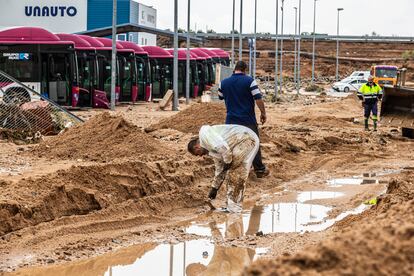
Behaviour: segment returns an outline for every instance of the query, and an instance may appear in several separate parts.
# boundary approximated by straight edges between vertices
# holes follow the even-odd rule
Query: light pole
[[[279,49],[278,41],[279,43],[278,36],[278,23],[279,5],[279,0],[276,0],[276,27],[275,36],[276,34],[275,41],[275,79],[274,77],[275,83],[275,98],[277,101],[278,91],[278,47]]]
[[[280,62],[280,89],[281,93],[283,89],[283,46],[284,40],[283,36],[284,32],[284,0],[282,0],[281,11],[281,37]]]
[[[313,29],[313,43],[312,60],[312,78],[311,83],[313,86],[315,79],[315,53],[316,35],[316,4],[317,0],[314,0],[314,12]]]
[[[112,57],[111,64],[111,103],[110,101],[111,110],[115,110],[115,105],[116,101],[115,97],[116,97],[115,89],[116,83],[116,54],[116,33],[117,13],[117,0],[113,0],[113,5],[112,26],[112,54],[111,59]]]
[[[186,42],[187,46],[186,59],[186,104],[188,105],[190,102],[190,1],[192,0],[188,0],[188,5],[187,10],[188,8],[187,19],[187,38]]]
[[[339,79],[339,19],[340,11],[341,11],[345,10],[342,8],[338,8],[337,11],[338,11],[337,16],[337,46],[336,63],[336,80],[338,83]]]
[[[240,22],[239,43],[239,56],[238,60],[241,61],[242,59],[242,29],[243,13],[243,0],[240,0]]]
[[[255,0],[255,8],[254,25],[254,31],[253,52],[253,69],[252,76],[255,80],[256,76],[256,40],[257,34],[256,36],[257,30],[257,0]]]
[[[294,7],[295,13],[295,25],[294,48],[294,82],[296,87],[297,75],[297,41],[296,37],[297,33],[297,14],[298,8],[296,7]]]
[[[178,0],[175,0],[174,3],[174,43],[173,41],[174,46],[174,50],[173,69],[173,91],[174,95],[173,100],[173,111],[178,111]]]
[[[235,29],[235,0],[233,0],[233,10],[232,27],[232,32],[231,49],[231,67],[234,67],[234,51]]]
[[[298,57],[297,64],[298,62],[297,83],[296,87],[297,89],[297,93],[298,95],[300,91],[301,81],[301,58],[300,60],[301,54],[301,0],[299,0],[299,13],[298,28],[298,32],[299,36],[298,41]]]

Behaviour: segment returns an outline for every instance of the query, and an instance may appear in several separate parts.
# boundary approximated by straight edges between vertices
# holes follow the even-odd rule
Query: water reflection
[[[136,245],[121,250],[84,261],[70,263],[66,265],[24,269],[12,275],[49,276],[55,275],[78,276],[130,276],[128,275],[182,276],[239,275],[243,270],[247,266],[254,260],[256,253],[254,249],[239,247],[232,247],[216,246],[209,240],[205,239],[188,241],[175,244],[162,244],[158,245],[150,244]],[[236,225],[228,228],[233,230],[240,229],[240,225]],[[263,253],[263,249],[259,249],[259,254]]]
[[[381,183],[380,180],[376,179],[362,178],[339,178],[337,179],[333,179],[328,181],[328,183],[330,186],[334,186],[339,187],[345,185],[356,185],[375,184],[379,184]]]
[[[199,235],[216,237],[218,233],[224,234],[224,238],[233,238],[240,237],[244,235],[254,235],[260,231],[264,234],[273,233],[302,232],[311,229],[310,224],[321,223],[327,216],[331,208],[326,206],[313,204],[295,203],[278,203],[264,206],[256,205],[250,211],[246,211],[238,216],[239,223],[234,223],[237,218],[235,214],[224,217],[221,221],[210,222],[209,224],[194,224],[189,226],[185,232]]]
[[[333,199],[344,196],[345,194],[340,192],[324,191],[308,191],[304,192],[300,192],[297,197],[297,201],[302,203],[307,201],[321,199]]]
[[[379,180],[378,178],[396,173],[401,172],[401,170],[384,170],[386,171],[379,172],[375,172],[363,173],[362,175],[345,178],[341,178],[333,179],[329,180],[328,183],[330,186],[334,186],[339,187],[343,185],[355,185],[376,184],[386,184],[389,182],[385,180]]]
[[[241,273],[245,266],[249,265],[254,260],[255,254],[255,250],[249,248],[216,246],[208,240],[193,240],[173,245],[169,244],[164,244],[160,245],[137,260],[133,264],[126,266],[114,266],[108,269],[104,276],[119,275],[164,275],[177,276],[181,275],[194,276],[221,275],[237,275]],[[236,224],[235,229],[240,228]]]

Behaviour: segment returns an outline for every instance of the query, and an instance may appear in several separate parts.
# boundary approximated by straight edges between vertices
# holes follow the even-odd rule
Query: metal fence
[[[64,129],[82,122],[82,120],[28,86],[10,76],[2,71],[0,71],[0,139],[22,140],[28,143],[37,142],[43,135],[52,135],[57,134]]]

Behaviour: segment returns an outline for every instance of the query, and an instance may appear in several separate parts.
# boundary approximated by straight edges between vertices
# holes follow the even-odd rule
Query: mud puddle
[[[362,204],[356,208],[345,211],[333,218],[329,218],[329,213],[333,210],[333,206],[307,203],[315,200],[334,199],[345,196],[345,193],[336,191],[302,191],[304,192],[297,192],[296,202],[277,202],[278,198],[274,198],[273,203],[269,204],[256,204],[253,208],[243,211],[239,218],[235,215],[230,215],[215,217],[214,219],[207,217],[207,222],[194,221],[185,229],[186,233],[215,238],[219,236],[226,238],[230,236],[238,238],[243,236],[268,234],[277,233],[303,233],[307,231],[323,231],[330,227],[336,222],[341,220],[347,216],[353,214],[358,214],[364,211],[368,206]],[[328,187],[336,188],[346,185],[383,184],[389,183],[379,177],[398,172],[396,171],[384,171],[377,173],[365,173],[355,177],[332,179],[328,181]],[[232,229],[238,229],[239,234],[231,233]],[[270,195],[264,195],[264,199]],[[382,193],[383,191],[378,192],[378,194]]]
[[[83,271],[88,271],[87,275],[198,275],[202,273],[206,275],[233,275],[238,274],[248,265],[261,255],[266,254],[266,248],[249,248],[249,242],[245,243],[247,247],[231,246],[225,243],[240,238],[258,236],[275,233],[301,233],[325,230],[348,215],[361,213],[368,207],[362,204],[356,208],[339,214],[334,219],[328,216],[335,207],[321,204],[312,204],[313,200],[335,199],[345,196],[345,192],[338,192],[333,186],[331,190],[299,191],[284,191],[288,193],[293,193],[292,202],[277,202],[277,197],[269,203],[262,203],[259,199],[252,208],[245,209],[241,214],[228,214],[216,211],[204,214],[183,227],[188,235],[189,241],[167,244],[161,244],[156,242],[131,246],[112,253],[107,254],[94,258],[68,264],[20,270],[16,275],[84,275]],[[377,175],[371,174],[364,177],[378,181]],[[189,235],[198,235],[197,239]],[[251,247],[255,247],[255,241]]]
[[[401,172],[401,170],[389,170],[381,172],[376,172],[364,173],[361,175],[343,178],[337,178],[329,180],[328,181],[328,185],[331,186],[336,187],[340,187],[346,185],[357,185],[378,184],[387,184],[388,182],[389,181],[380,179],[381,177]]]
[[[264,248],[259,248],[255,250],[250,248],[230,247],[217,246],[210,240],[204,239],[181,242],[176,244],[155,244],[151,243],[133,246],[108,254],[92,259],[59,266],[50,266],[42,268],[25,269],[14,275],[31,275],[35,276],[42,275],[76,275],[98,275],[113,276],[117,275],[121,276],[130,275],[154,275],[165,276],[199,275],[202,271],[208,275],[235,275],[241,273],[244,268],[252,262],[259,256],[267,252]]]
[[[341,192],[331,191],[307,191],[303,192],[300,192],[297,197],[297,201],[302,203],[308,201],[322,199],[333,199],[344,196],[345,194]]]

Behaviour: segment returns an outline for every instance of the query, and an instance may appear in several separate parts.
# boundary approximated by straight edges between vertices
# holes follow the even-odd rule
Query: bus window
[[[178,73],[178,93],[179,97],[181,96],[185,96],[185,92],[186,74],[186,64],[183,62],[179,62]]]
[[[160,90],[160,78],[161,80],[160,73],[160,67],[156,62],[152,62],[151,70],[152,80],[152,86],[154,97],[156,96],[159,97],[161,93]]]
[[[47,55],[47,67],[48,65],[47,75],[49,95],[50,99],[54,100],[60,104],[69,104],[69,96],[71,92],[70,76],[69,75],[70,61],[65,54],[42,54],[45,56]]]
[[[145,99],[145,87],[146,83],[145,76],[145,61],[141,58],[137,57],[136,60],[137,64],[137,77],[136,75],[138,86],[138,99],[143,100]]]
[[[30,53],[24,53],[24,55],[21,53],[2,53],[0,56],[0,70],[1,70],[10,75],[23,82],[37,82],[38,74],[38,67],[37,69],[38,60],[37,56]]]
[[[92,106],[92,95],[93,91],[96,86],[95,69],[95,60],[93,56],[92,57],[85,53],[80,53],[77,58],[79,71],[78,74],[80,91],[79,98],[79,106]]]

